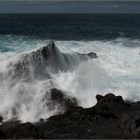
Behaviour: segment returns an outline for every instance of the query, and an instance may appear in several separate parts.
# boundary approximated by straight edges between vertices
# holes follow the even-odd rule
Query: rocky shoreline
[[[63,102],[61,99],[63,99],[63,94],[55,88],[54,93],[56,98],[54,100],[62,104],[65,103],[68,107],[64,113],[57,115],[51,117],[46,120],[40,119],[40,121],[33,123],[28,122],[26,123],[22,123],[17,120],[13,120],[6,122],[1,122],[0,129],[0,138],[19,139],[25,138],[36,139],[78,139],[86,138],[91,139],[111,139],[116,138],[114,139],[131,138],[140,138],[140,102],[132,102],[124,101],[121,96],[116,96],[110,93],[104,96],[100,95],[96,95],[97,103],[95,106],[88,108],[83,108],[79,106],[78,107],[75,98],[73,101],[67,100]],[[2,117],[1,120],[2,121]]]
[[[140,102],[132,102],[124,101],[121,96],[116,96],[111,93],[104,95],[106,96],[98,95],[96,96],[97,102],[94,106],[89,108],[85,108],[78,106],[78,102],[76,98],[71,96],[66,95],[64,92],[55,88],[51,88],[49,94],[49,101],[45,104],[49,110],[53,110],[57,106],[60,111],[56,112],[59,114],[52,116],[47,119],[41,119],[34,123],[28,122],[24,123],[20,122],[17,118],[5,122],[1,116],[0,119],[0,138],[7,139],[70,139],[113,139],[136,138],[140,138]],[[57,72],[59,69],[64,71],[68,69],[73,66],[77,66],[79,62],[83,61],[87,61],[89,59],[98,58],[97,54],[93,52],[87,54],[83,54],[77,53],[71,54],[61,53],[55,45],[54,41],[50,41],[47,45],[41,48],[34,52],[27,54],[23,55],[17,62],[11,65],[12,69],[8,74],[11,76],[12,82],[15,80],[15,84],[17,84],[17,81],[23,81],[28,83],[32,78],[36,79],[41,78],[49,78],[49,71],[45,71],[43,70],[49,67],[53,72]],[[48,98],[48,94],[46,92],[44,97],[43,95],[43,100]],[[34,68],[33,71],[30,68]],[[32,74],[32,72],[34,77],[31,76]],[[74,61],[77,60],[77,62]],[[13,112],[16,113],[16,111]]]

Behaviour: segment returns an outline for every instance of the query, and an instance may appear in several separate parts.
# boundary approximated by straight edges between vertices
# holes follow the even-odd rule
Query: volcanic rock
[[[61,110],[65,110],[65,111],[74,106],[77,106],[78,104],[77,99],[74,97],[69,96],[67,95],[63,92],[62,91],[55,88],[54,88],[50,90],[50,102],[46,105],[50,107],[50,109],[54,109],[56,107],[54,106],[59,106],[60,111]]]
[[[3,137],[12,138],[39,138],[43,139],[43,138],[47,139],[51,138],[60,139],[81,139],[85,138],[96,139],[122,139],[127,138],[140,139],[140,102],[127,102],[123,100],[121,96],[116,96],[110,93],[104,96],[100,95],[96,96],[97,100],[97,104],[95,106],[88,108],[83,108],[79,106],[74,105],[70,107],[62,114],[56,115],[51,117],[46,120],[40,121],[34,124],[28,123],[22,123],[14,121],[15,122],[4,122],[0,127],[0,133]],[[62,103],[65,95],[60,91],[56,89],[52,89],[52,99]]]
[[[39,49],[28,54],[24,54],[20,57],[18,61],[13,63],[11,62],[9,65],[10,70],[9,71],[9,76],[10,76],[12,80],[19,81],[21,81],[19,80],[27,82],[29,81],[33,78],[38,79],[46,79],[50,78],[50,70],[52,73],[56,73],[59,71],[66,71],[71,69],[75,66],[77,66],[80,62],[85,61],[92,58],[97,58],[97,54],[93,52],[91,52],[87,54],[74,53],[70,54],[60,52],[60,50],[58,49],[53,41],[50,41],[48,44],[43,47],[39,48]]]
[[[4,132],[5,135],[6,133],[6,138],[11,139],[18,139],[16,138],[21,139],[28,139],[39,138],[36,130],[33,124],[29,123],[30,122],[25,123],[21,124],[23,123],[20,123],[20,121],[7,121],[9,122],[5,122],[0,126],[0,130]]]

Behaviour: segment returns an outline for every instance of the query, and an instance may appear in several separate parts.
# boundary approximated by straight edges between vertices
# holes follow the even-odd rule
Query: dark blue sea
[[[135,38],[139,38],[140,36],[140,14],[1,14],[0,17],[0,35],[18,35],[31,36],[44,38],[64,40],[86,40],[105,39],[109,39],[121,37]]]

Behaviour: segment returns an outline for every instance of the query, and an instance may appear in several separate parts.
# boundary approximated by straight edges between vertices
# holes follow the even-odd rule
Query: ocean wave
[[[47,117],[63,110],[63,108],[60,109],[58,108],[59,104],[56,104],[51,111],[49,107],[53,105],[48,102],[52,102],[50,98],[50,90],[55,87],[54,82],[52,76],[61,71],[62,72],[72,71],[81,63],[90,59],[97,58],[96,53],[92,52],[87,54],[73,53],[61,53],[57,47],[55,46],[54,42],[49,42],[49,44],[37,50],[27,54],[23,54],[16,59],[8,61],[5,66],[2,64],[6,64],[2,60],[1,66],[5,67],[0,72],[0,86],[1,92],[0,90],[1,102],[0,115],[2,115],[5,120],[14,119],[19,119],[23,121],[35,121],[41,118],[47,118]]]
[[[16,46],[15,47],[14,51],[1,52],[0,66],[1,67],[0,72],[1,73],[0,78],[0,113],[4,118],[6,120],[10,119],[17,118],[25,122],[27,121],[34,122],[42,118],[47,118],[52,115],[59,112],[61,109],[56,106],[51,112],[46,104],[49,100],[50,94],[50,90],[54,87],[63,91],[66,95],[71,96],[77,98],[78,104],[84,107],[88,107],[92,106],[96,103],[95,98],[96,94],[101,94],[103,95],[107,93],[112,92],[117,95],[121,95],[123,98],[136,101],[136,100],[140,100],[140,93],[139,95],[140,87],[140,57],[139,52],[140,40],[136,39],[134,40],[126,38],[119,38],[114,40],[106,41],[55,41],[57,45],[58,49],[56,47],[55,50],[58,57],[51,57],[48,62],[44,62],[46,53],[42,53],[41,55],[37,55],[37,50],[42,46],[44,46],[47,40],[43,40],[37,39],[36,40],[22,37],[23,39],[19,44],[18,39],[13,39],[12,47]],[[90,52],[96,52],[99,57],[96,59],[89,59],[89,56],[87,54]],[[17,71],[10,74],[12,75],[10,77],[8,72],[13,68]],[[25,68],[24,65],[29,67],[27,73],[24,73]],[[18,70],[18,66],[22,65],[21,66],[22,70]],[[52,55],[54,51],[50,49]],[[13,66],[17,64],[17,68]],[[48,98],[46,100],[46,93]],[[17,46],[21,43],[20,47]],[[35,41],[34,45],[32,43]]]

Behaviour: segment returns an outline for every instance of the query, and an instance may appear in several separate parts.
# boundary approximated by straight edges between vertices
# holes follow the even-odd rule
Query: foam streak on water
[[[49,90],[54,87],[63,90],[66,94],[74,96],[77,98],[79,105],[82,105],[84,107],[90,107],[96,103],[95,98],[96,94],[101,94],[103,95],[107,93],[112,92],[117,95],[122,95],[125,99],[134,100],[140,100],[140,54],[139,56],[140,48],[140,40],[134,40],[123,38],[116,39],[111,41],[56,41],[56,44],[61,52],[67,53],[71,53],[76,52],[83,53],[96,52],[99,57],[96,59],[91,59],[87,61],[81,63],[71,71],[61,71],[61,70],[57,73],[50,73],[52,79],[34,79],[28,83],[21,81],[22,82],[17,81],[13,83],[6,77],[2,76],[8,71],[7,65],[11,60],[11,62],[16,61],[21,54],[29,52],[43,46],[47,40],[35,39],[24,37],[0,36],[0,71],[1,75],[0,80],[0,113],[6,120],[8,119],[17,118],[25,122],[29,121],[33,122],[38,120],[40,118],[46,118],[58,112],[57,105],[55,109],[50,111],[46,105],[46,102],[49,102]],[[11,39],[10,41],[6,41],[5,38]],[[47,92],[47,98],[43,98],[46,97]]]

